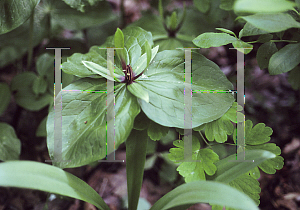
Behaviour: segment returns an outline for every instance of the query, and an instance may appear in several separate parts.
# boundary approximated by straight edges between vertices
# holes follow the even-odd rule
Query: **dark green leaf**
[[[151,120],[148,128],[147,131],[148,136],[153,140],[155,141],[156,140],[160,140],[163,136],[167,135],[167,134],[169,130],[169,128],[167,127],[162,126],[152,121]]]
[[[271,75],[275,75],[290,71],[300,63],[300,43],[296,43],[298,44],[289,44],[284,47],[277,52],[272,55],[270,59],[268,68],[269,72]]]
[[[126,141],[126,166],[128,197],[128,201],[129,205],[128,209],[135,209],[137,208],[142,184],[144,169],[145,162],[146,158],[147,142],[148,137],[146,131],[147,130],[140,131],[132,130],[131,134]]]
[[[36,131],[36,136],[39,137],[46,137],[47,135],[46,127],[47,117],[45,117],[41,122],[38,127]]]
[[[16,1],[7,0],[4,0],[0,1],[0,34],[3,34],[8,32],[16,28],[24,23],[30,16],[33,13],[34,9],[39,2],[39,0]]]
[[[259,35],[264,34],[268,34],[269,32],[258,28],[248,22],[244,25],[244,26],[242,30],[240,32],[239,38],[249,36]]]
[[[193,0],[194,5],[200,12],[205,13],[210,9],[210,2],[211,4],[210,0]]]
[[[300,66],[296,66],[294,69],[289,72],[288,82],[290,83],[293,88],[294,89],[296,90],[300,88]]]
[[[86,5],[90,5],[92,6],[99,2],[99,1],[103,1],[101,0],[87,0],[89,1],[81,0],[62,0],[71,7],[76,9],[82,12],[84,12],[85,7]]]
[[[0,82],[0,96],[1,100],[0,107],[0,117],[2,114],[7,108],[9,104],[11,96],[10,90],[8,85],[5,83]]]
[[[56,167],[49,165],[41,163],[30,161],[8,161],[10,162],[0,163],[0,186],[7,187],[29,188],[30,189],[39,190],[57,194],[66,196],[78,199],[85,201],[94,205],[98,208],[102,210],[110,210],[103,200],[96,191],[83,181],[75,176]]]
[[[267,42],[267,43],[262,44],[258,49],[256,57],[258,65],[259,65],[260,69],[264,69],[268,67],[269,63],[269,61],[272,55],[278,51],[276,46],[275,43],[271,42]]]
[[[262,34],[258,39],[257,41],[263,43],[269,42],[273,37],[273,35],[271,34]]]
[[[9,124],[0,122],[0,160],[4,161],[13,160],[18,160],[21,150],[21,143],[17,136],[16,135],[14,128],[11,126]],[[1,174],[0,176],[1,178]]]
[[[233,5],[234,7],[235,0],[221,0],[220,6],[219,6],[221,9],[229,11],[229,10],[233,10]]]
[[[36,77],[33,82],[33,84],[32,89],[35,95],[44,94],[46,92],[47,88],[48,85],[46,80],[42,77]]]

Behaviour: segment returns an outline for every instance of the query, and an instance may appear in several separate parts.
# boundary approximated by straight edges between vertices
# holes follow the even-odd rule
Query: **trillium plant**
[[[91,47],[87,54],[74,53],[62,65],[63,72],[78,77],[76,81],[65,87],[55,98],[61,102],[62,129],[61,139],[55,139],[55,109],[50,110],[47,121],[47,145],[53,166],[29,161],[0,163],[0,185],[36,189],[80,199],[90,203],[103,210],[109,209],[99,194],[83,181],[62,169],[82,166],[104,159],[115,150],[107,146],[107,125],[113,121],[115,149],[125,142],[128,200],[128,209],[137,210],[145,164],[148,139],[159,140],[170,132],[171,128],[175,128],[183,137],[173,142],[174,147],[169,150],[168,158],[178,164],[177,170],[186,182],[165,195],[152,206],[150,210],[177,209],[186,209],[196,203],[202,202],[211,204],[214,210],[223,208],[230,209],[258,209],[260,188],[258,183],[259,169],[272,174],[283,166],[283,159],[280,155],[280,149],[274,143],[268,143],[273,130],[261,123],[254,126],[250,120],[245,121],[245,159],[250,161],[236,161],[236,153],[220,160],[218,153],[208,143],[206,147],[201,146],[199,136],[221,144],[227,141],[228,134],[235,136],[236,130],[233,125],[237,122],[237,114],[242,108],[236,103],[232,92],[213,93],[214,90],[233,90],[233,86],[216,64],[195,51],[191,51],[193,61],[185,60],[185,53],[183,49],[159,51],[159,45],[154,46],[152,34],[139,27],[132,26],[123,30],[117,29],[114,36],[108,37],[104,45]],[[191,137],[192,161],[185,161],[185,137],[185,112],[192,117]],[[191,61],[192,91],[192,107],[185,106],[185,93],[186,78],[185,65]],[[107,82],[114,82],[114,103],[107,103]],[[55,161],[55,141],[60,141],[62,161]],[[114,117],[107,122],[107,107],[114,107]],[[109,60],[108,51],[114,47],[115,57]]]

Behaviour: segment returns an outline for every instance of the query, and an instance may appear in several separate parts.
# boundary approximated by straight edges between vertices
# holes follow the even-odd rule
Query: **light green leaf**
[[[298,44],[289,44],[284,47],[277,52],[272,55],[270,59],[268,68],[270,75],[275,75],[290,71],[300,63],[300,43],[296,43]]]
[[[271,14],[265,13],[260,13],[253,15],[240,17],[257,28],[266,31],[270,33],[278,32],[286,30],[290,28],[300,28],[300,23],[294,20],[289,14],[283,13],[269,13]]]
[[[132,130],[131,134],[126,141],[126,168],[128,196],[128,205],[129,203],[128,209],[137,209],[143,178],[145,161],[146,159],[147,141],[148,137],[146,131],[147,130],[141,131]]]
[[[193,0],[193,3],[194,5],[200,12],[205,13],[210,9],[210,5],[211,1],[209,0]]]
[[[230,43],[232,43],[238,40],[238,39],[226,33],[212,33],[208,32],[210,33],[203,33],[193,40],[193,43],[197,46],[202,48],[217,47],[229,44]]]
[[[197,181],[181,185],[165,195],[154,204],[149,210],[165,210],[177,207],[177,209],[185,209],[193,204],[200,203],[209,203],[213,204],[222,205],[243,210],[247,210],[251,209],[254,210],[258,210],[258,208],[252,200],[248,196],[241,192],[227,185],[215,182],[207,181]]]
[[[139,84],[149,93],[149,103],[139,100],[142,109],[148,118],[159,124],[169,127],[173,127],[184,128],[184,63],[184,52],[175,50],[177,51],[164,51],[157,54],[153,61],[149,66],[147,71],[144,72],[144,75],[135,80]],[[193,102],[193,110],[192,108],[193,120],[192,124],[194,128],[202,124],[212,121],[219,118],[232,106],[233,100],[232,94],[228,93],[217,94],[211,93],[210,94],[201,92],[199,91],[212,90],[221,90],[232,89],[232,85],[225,76],[218,66],[201,55],[193,52],[193,63],[192,70],[193,84],[192,89],[194,90],[192,104]]]
[[[264,69],[268,67],[269,63],[269,61],[272,55],[278,51],[276,46],[275,43],[271,42],[267,42],[267,43],[262,44],[258,49],[256,57],[258,65],[259,65],[260,69]]]
[[[114,78],[111,77],[111,76],[107,74],[107,69],[95,63],[88,61],[82,61],[82,62],[86,68],[87,67],[90,70],[96,74],[100,75],[105,78],[112,81],[116,81],[120,82],[121,75],[117,74],[114,73]]]
[[[18,160],[21,150],[21,143],[17,136],[13,127],[6,123],[4,123],[0,122],[0,160],[4,161],[13,160]]]
[[[41,163],[30,161],[8,161],[10,162],[0,163],[0,186],[7,187],[29,188],[30,189],[39,190],[57,194],[66,196],[85,201],[94,205],[98,208],[102,210],[110,210],[98,193],[86,183],[80,179],[75,176],[56,167],[49,165]]]
[[[228,120],[222,116],[222,117],[217,120],[211,122],[206,124],[205,131],[205,135],[209,141],[217,140],[216,141],[216,142],[221,143],[225,143],[223,142],[227,141],[227,135],[231,135],[234,129],[232,124],[230,120]]]
[[[294,10],[295,3],[291,2],[292,1],[280,0],[237,0],[234,5],[234,9],[235,13],[267,13],[284,12],[288,10]]]
[[[114,40],[115,48],[123,48],[121,49],[116,49],[117,54],[119,58],[120,59],[124,60],[126,63],[126,56],[125,58],[126,53],[126,49],[124,49],[124,36],[122,31],[118,28],[117,29],[115,33]]]
[[[300,66],[296,66],[294,69],[289,72],[288,81],[291,84],[292,88],[296,90],[300,88]]]
[[[53,102],[53,96],[47,93],[40,95],[36,96],[32,90],[32,86],[34,81],[37,77],[34,73],[30,72],[26,72],[19,74],[14,77],[11,84],[11,91],[17,91],[14,95],[16,101],[18,105],[22,106],[22,107],[31,111],[37,111],[48,105],[52,102]]]
[[[106,104],[107,97],[106,90],[106,79],[99,79],[85,78],[76,81],[68,86],[57,96],[56,100],[60,101],[62,96],[62,140],[62,160],[73,160],[70,162],[54,162],[55,165],[63,168],[78,167],[101,159],[114,151],[106,151],[106,114],[107,106],[113,106],[113,104]],[[117,149],[119,145],[125,141],[129,135],[133,126],[134,119],[140,111],[137,98],[128,92],[125,84],[120,84],[115,86],[115,119],[114,123],[115,127],[115,148]],[[53,108],[48,115],[47,124],[47,143],[50,156],[53,160],[54,148],[54,119],[55,113]],[[69,90],[99,90],[96,92],[84,92],[66,91]]]
[[[148,66],[152,59],[152,55],[151,47],[146,39],[146,44],[144,46],[144,51],[146,52],[147,58],[147,66]],[[154,58],[155,56],[156,55],[153,56]],[[156,52],[155,55],[157,52],[156,50]]]
[[[253,48],[253,45],[247,43],[240,40],[236,41],[231,44],[236,48],[237,48],[237,50],[245,54],[247,54],[251,52]],[[241,48],[247,48],[245,49],[239,49]]]
[[[0,0],[0,34],[3,34],[8,32],[16,28],[21,25],[29,18],[37,4],[39,3],[39,0],[15,1],[6,0],[2,0],[1,2]]]
[[[133,82],[132,84],[128,85],[127,84],[127,88],[132,94],[148,103],[149,103],[149,96],[148,92],[144,90],[142,86],[137,83]]]
[[[152,121],[151,120],[148,128],[147,131],[148,136],[152,139],[151,140],[157,141],[155,140],[159,140],[164,136],[166,136],[169,130],[169,128],[167,127],[162,126]]]
[[[173,11],[170,18],[170,22],[169,25],[170,23],[170,28],[171,30],[175,30],[177,26],[177,15],[176,11]]]
[[[235,33],[230,30],[223,28],[216,28],[216,29],[226,33],[229,34],[234,35],[232,36],[236,37]]]
[[[200,150],[200,144],[198,139],[194,136],[193,135],[192,142],[192,156],[193,160],[197,160],[200,162],[182,162],[178,168],[177,167],[177,171],[179,171],[179,174],[185,178],[185,182],[190,182],[200,180],[204,180],[206,179],[205,174],[212,175],[216,172],[217,168],[213,163],[220,159],[219,158],[217,154],[210,149],[205,148]],[[171,148],[170,150],[170,154],[167,156],[173,161],[177,161],[184,160],[184,141],[180,140],[176,140],[178,141],[174,141],[174,145],[178,147],[179,148]]]
[[[266,127],[264,123],[260,123],[256,125],[253,128],[253,124],[252,121],[248,120],[245,123],[245,143],[248,145],[253,145],[262,144],[267,142],[271,140],[270,136],[271,136],[273,132],[271,128],[267,126]]]
[[[7,108],[9,104],[11,96],[10,89],[8,85],[6,83],[0,82],[0,96],[1,100],[0,107],[0,117],[2,114]]]
[[[152,62],[152,61],[156,55],[158,51],[159,47],[160,46],[158,46],[154,47],[151,51],[151,53],[147,52],[149,53],[144,53],[138,60],[134,66],[132,66],[133,72],[137,75],[141,73],[143,71],[148,67],[148,56],[151,55],[151,59],[150,59],[149,63]]]
[[[251,162],[247,161],[237,162],[236,159],[236,154],[231,155],[215,163],[217,170],[215,174],[211,177],[207,177],[207,179],[217,181],[224,183],[228,183],[233,180],[242,175],[248,172],[264,161],[268,159],[276,157],[274,156],[276,155],[268,151],[262,150],[252,150],[250,151],[246,150],[245,153],[245,160],[250,160]]]

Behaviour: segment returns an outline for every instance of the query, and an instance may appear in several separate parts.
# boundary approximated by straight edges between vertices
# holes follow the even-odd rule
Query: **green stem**
[[[200,130],[199,133],[203,140],[206,144],[207,145],[212,149],[211,145],[208,143],[202,134]]]
[[[33,11],[30,17],[30,21],[29,38],[28,49],[27,66],[27,71],[31,70],[30,69],[31,64],[32,60],[33,50],[33,35],[34,19],[34,11]]]

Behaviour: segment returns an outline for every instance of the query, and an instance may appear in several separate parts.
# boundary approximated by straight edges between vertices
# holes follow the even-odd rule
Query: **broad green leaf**
[[[2,114],[7,108],[9,104],[11,96],[10,89],[8,85],[6,83],[0,82],[0,96],[1,100],[0,107],[0,117]]]
[[[292,88],[296,90],[300,88],[300,67],[298,66],[297,65],[294,69],[289,72],[288,81],[291,84]]]
[[[270,75],[275,75],[290,71],[300,63],[300,43],[296,43],[298,44],[289,44],[284,47],[277,52],[272,55],[270,59],[268,68]]]
[[[190,204],[203,203],[209,203],[213,204],[222,205],[243,210],[258,210],[258,208],[252,200],[248,196],[241,192],[227,185],[220,183],[208,181],[197,181],[181,185],[165,195],[154,204],[149,210],[158,210],[177,209],[175,210],[183,209],[187,209],[182,207],[183,206],[187,207],[186,205]],[[174,208],[178,206],[180,208]]]
[[[247,54],[251,52],[253,48],[253,45],[247,43],[240,40],[236,41],[231,44],[236,48],[237,48],[237,50],[245,54]],[[246,48],[244,49],[239,49],[241,48]]]
[[[36,69],[39,75],[42,76],[47,76],[50,70],[53,78],[54,68],[54,56],[47,53],[43,53],[45,54],[40,55],[37,60],[36,65]]]
[[[292,1],[280,0],[237,0],[234,5],[234,9],[235,13],[267,13],[284,12],[288,10],[294,10],[295,3],[291,2]]]
[[[128,209],[137,209],[143,178],[144,168],[146,158],[147,142],[148,137],[146,131],[140,131],[132,130],[131,134],[126,141],[126,166],[128,197],[128,202],[129,206]]]
[[[216,28],[216,29],[226,33],[229,34],[234,35],[232,36],[236,37],[235,33],[230,30],[223,28]]]
[[[113,81],[117,80],[116,81],[120,82],[120,78],[123,76],[116,74],[114,74],[114,78],[113,79],[110,75],[106,74],[109,72],[107,72],[107,68],[105,68],[95,63],[88,61],[82,61],[82,62],[84,65],[86,67],[94,73],[99,75],[109,80]]]
[[[192,156],[193,160],[197,160],[200,162],[189,162],[185,161],[181,163],[177,169],[178,170],[180,175],[184,177],[186,183],[199,180],[205,180],[206,178],[205,173],[209,175],[213,175],[216,171],[217,169],[215,165],[213,163],[219,160],[219,156],[210,149],[205,148],[200,150],[200,144],[198,139],[194,136],[193,135],[192,142]],[[184,160],[184,140],[178,140],[173,142],[173,144],[179,148],[172,148],[170,149],[170,153],[168,156],[172,161],[181,162],[180,160]]]
[[[3,34],[8,32],[16,28],[24,23],[30,16],[33,13],[34,9],[39,2],[39,0],[15,1],[6,0],[2,0],[0,3],[0,34]]]
[[[224,183],[228,183],[231,181],[248,172],[264,161],[268,159],[276,157],[275,156],[275,154],[265,150],[246,150],[245,153],[245,160],[251,160],[249,161],[244,161],[240,162],[236,161],[236,154],[231,155],[223,159],[216,162],[215,164],[217,168],[216,173],[211,177],[207,177],[208,180],[212,180],[217,181]]]
[[[238,39],[226,33],[203,33],[193,40],[193,43],[197,46],[202,48],[217,47],[229,44],[230,43],[232,43],[238,40]]]
[[[139,99],[139,103],[143,111],[147,116],[150,119],[159,124],[169,127],[173,127],[184,128],[184,70],[184,52],[179,50],[173,51],[164,51],[157,54],[152,63],[148,66],[148,70],[144,72],[144,74],[135,81],[143,87],[149,93],[149,103]],[[221,117],[231,106],[233,102],[233,98],[232,94],[224,93],[219,94],[211,93],[203,93],[208,90],[228,90],[232,89],[232,85],[225,76],[218,66],[201,55],[193,52],[193,70],[192,74],[193,80],[193,98],[192,102],[193,104],[192,115],[193,113],[192,123],[193,127],[197,127],[202,124],[212,121]]]
[[[18,160],[21,150],[21,143],[17,136],[13,127],[6,123],[4,123],[0,122],[0,160],[4,161],[13,160]]]
[[[7,187],[29,188],[30,189],[39,190],[57,194],[66,196],[85,201],[94,205],[98,208],[102,210],[110,210],[98,193],[86,183],[80,179],[75,176],[56,167],[49,165],[37,162],[29,161],[8,161],[10,162],[0,163],[0,186]]]
[[[86,1],[82,0],[62,0],[71,7],[76,9],[82,12],[84,12],[85,8],[84,7],[88,5],[94,6],[94,5],[100,1],[103,1],[101,0],[90,0]]]
[[[271,14],[265,13],[260,13],[252,15],[240,17],[257,28],[266,31],[270,33],[278,32],[286,30],[290,28],[300,28],[300,23],[294,20],[289,14],[283,13],[269,13]]]
[[[118,28],[117,29],[115,33],[114,40],[115,48],[123,48],[121,49],[117,49],[116,51],[119,57],[119,59],[124,59],[122,60],[126,61],[125,57],[126,53],[126,49],[124,49],[124,36],[122,31]]]
[[[150,121],[149,128],[148,126],[147,133],[151,140],[155,140],[153,141],[159,140],[164,136],[166,136],[169,130],[169,128],[167,127],[162,126],[152,121]]]
[[[265,34],[269,34],[269,32],[258,28],[254,26],[248,22],[244,25],[244,26],[242,30],[240,32],[239,38],[249,36],[251,36]]]
[[[249,120],[247,120],[245,124],[245,143],[248,145],[253,145],[262,144],[267,142],[271,140],[270,136],[271,136],[273,132],[271,128],[267,126],[266,127],[264,123],[259,123],[253,127],[253,123]]]
[[[62,137],[61,141],[63,150],[62,155],[63,160],[71,160],[71,162],[54,162],[55,165],[63,168],[78,167],[101,159],[106,156],[106,115],[107,106],[113,106],[113,104],[106,104],[107,97],[106,90],[106,79],[99,79],[85,78],[76,81],[68,86],[58,95],[56,99],[60,103],[62,97]],[[137,102],[137,98],[128,92],[125,84],[120,84],[115,86],[115,149],[127,139],[133,126],[134,119],[141,110]],[[53,108],[48,115],[47,124],[47,143],[50,156],[53,160],[54,150],[54,119],[55,113]],[[86,91],[79,92],[66,90],[99,90],[93,93]],[[114,151],[107,151],[108,154]]]
[[[268,67],[269,63],[269,61],[272,55],[278,51],[276,46],[275,43],[271,42],[268,42],[263,44],[258,48],[256,57],[258,65],[259,65],[260,69],[264,69]]]
[[[193,0],[193,3],[194,5],[200,12],[205,13],[210,9],[210,5],[211,1],[209,0]]]
[[[142,86],[137,83],[133,82],[132,84],[128,85],[127,84],[127,89],[134,95],[138,98],[139,98],[145,101],[145,102],[149,103],[149,96],[148,92],[144,90]]]
[[[19,74],[14,77],[11,84],[11,91],[15,91],[16,92],[14,95],[17,104],[28,110],[33,111],[37,111],[50,104],[53,100],[53,96],[47,93],[47,92],[41,95],[35,95],[32,89],[32,86],[34,81],[37,77],[34,73],[30,72],[25,72],[20,74]]]

